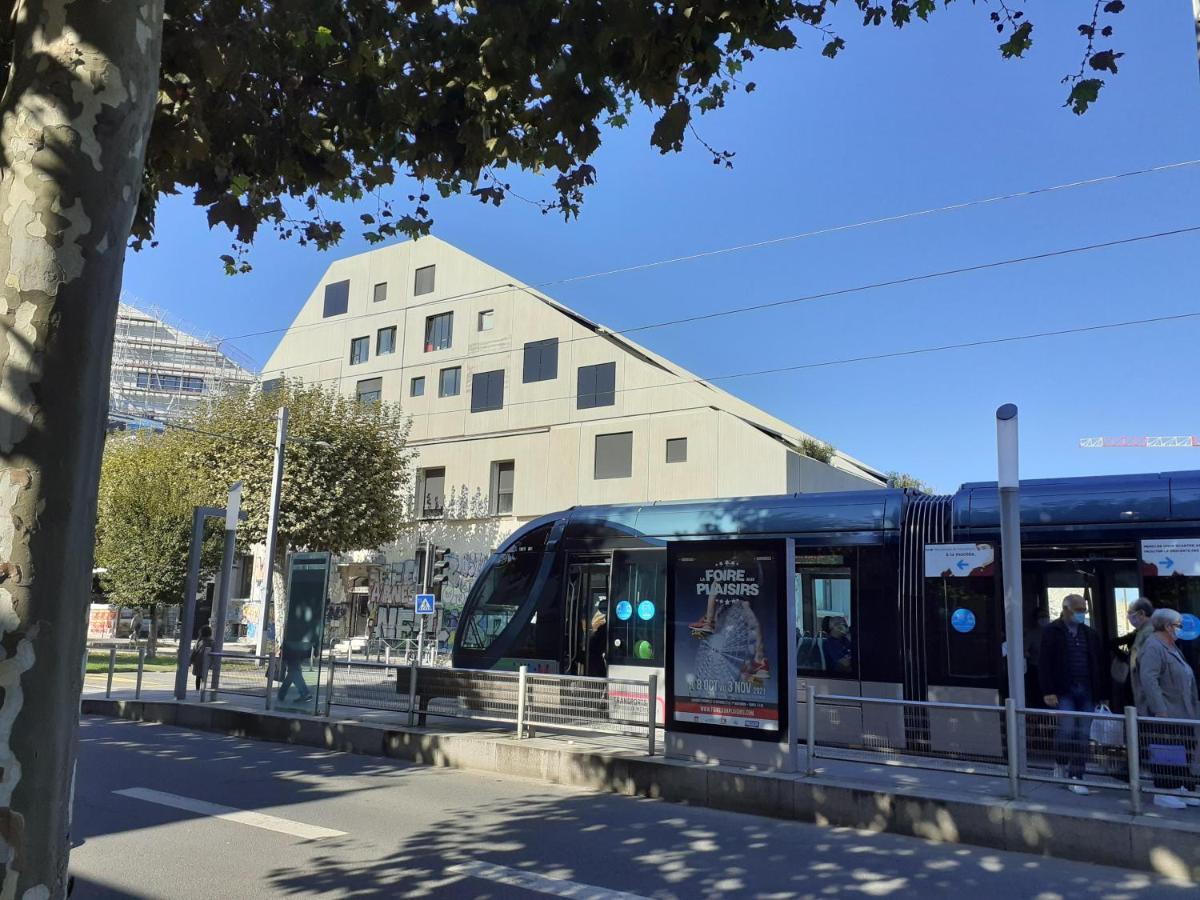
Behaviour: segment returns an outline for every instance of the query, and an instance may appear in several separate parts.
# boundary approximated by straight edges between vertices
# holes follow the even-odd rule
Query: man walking
[[[1102,645],[1098,634],[1086,623],[1087,603],[1082,595],[1071,594],[1064,597],[1061,616],[1046,626],[1042,635],[1039,659],[1039,678],[1046,707],[1066,712],[1093,712],[1098,702],[1108,701],[1108,690],[1102,664]],[[1058,723],[1055,740],[1056,778],[1068,778],[1074,781],[1082,781],[1088,754],[1091,719],[1085,716],[1056,716]],[[1069,784],[1068,789],[1077,794],[1089,794],[1089,789],[1081,784]]]

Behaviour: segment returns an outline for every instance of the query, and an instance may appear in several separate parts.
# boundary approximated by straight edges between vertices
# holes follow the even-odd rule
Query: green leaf
[[[1004,58],[1022,57],[1025,51],[1032,46],[1031,34],[1033,27],[1032,22],[1026,21],[1016,28],[1007,40],[999,46]]]
[[[1078,116],[1086,112],[1090,104],[1097,100],[1099,93],[1105,82],[1100,79],[1084,79],[1077,82],[1072,88],[1065,105],[1070,107]]]
[[[840,37],[836,37],[825,45],[822,51],[822,56],[832,59],[845,47],[845,43],[844,39]]]
[[[1104,6],[1104,12],[1114,14],[1118,14],[1124,10],[1126,4],[1121,0],[1112,0]]]
[[[317,46],[324,47],[328,47],[333,46],[334,42],[332,30],[326,26],[318,26],[315,31],[314,42]]]
[[[1098,71],[1109,71],[1115,75],[1118,71],[1116,60],[1124,56],[1124,53],[1115,52],[1111,50],[1105,50],[1093,54],[1088,63],[1092,69]]]
[[[681,98],[671,105],[655,124],[651,138],[652,145],[658,147],[662,153],[681,150],[683,145],[683,133],[691,117],[690,103]]]

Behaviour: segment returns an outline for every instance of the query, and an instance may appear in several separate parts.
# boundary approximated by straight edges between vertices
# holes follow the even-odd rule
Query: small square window
[[[433,292],[435,283],[435,266],[431,265],[415,269],[414,286],[414,295],[421,295]]]
[[[428,352],[447,349],[451,347],[453,326],[453,312],[449,312],[427,317],[425,333],[425,351]]]
[[[383,282],[375,285],[373,291],[373,302],[384,302],[387,298],[387,282]]]
[[[352,339],[351,344],[349,365],[355,365],[365,363],[369,357],[369,348],[370,342],[369,337],[364,336]]]
[[[598,434],[595,438],[594,476],[596,480],[631,477],[632,471],[632,432],[624,432],[609,434]]]
[[[472,382],[471,413],[478,412],[503,409],[504,384],[504,370],[497,370],[492,372],[474,373]]]
[[[425,385],[425,376],[418,376],[411,379],[410,390],[410,396],[415,397],[419,397],[424,395]]]
[[[494,326],[494,310],[485,310],[478,313],[478,331],[482,332],[492,330]]]
[[[492,463],[491,508],[491,514],[496,515],[512,514],[513,509],[513,501],[515,465],[512,460]]]
[[[376,404],[381,401],[382,391],[382,378],[377,378],[358,380],[356,388],[356,398],[359,403],[364,404]]]
[[[558,338],[553,338],[524,344],[523,369],[523,383],[533,383],[557,379],[558,348]]]
[[[377,356],[391,354],[395,352],[397,330],[395,326],[388,327],[379,329],[377,333],[376,350]]]
[[[418,482],[418,504],[421,518],[442,518],[444,511],[445,481],[445,468],[429,468],[420,471]]]
[[[666,439],[666,463],[681,463],[687,461],[687,438]]]
[[[268,379],[261,382],[261,390],[264,395],[269,395],[279,390],[282,386],[283,382],[283,378]],[[142,387],[140,374],[138,384]]]
[[[325,286],[323,317],[329,317],[347,313],[348,303],[350,283],[348,279]]]
[[[577,386],[577,409],[586,409],[615,405],[615,361],[596,365],[579,367]]]
[[[456,396],[460,394],[461,384],[461,367],[454,367],[441,370],[439,378],[439,397],[445,397]]]

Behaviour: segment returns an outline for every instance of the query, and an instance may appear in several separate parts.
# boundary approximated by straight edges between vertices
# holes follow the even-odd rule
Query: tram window
[[[1200,617],[1200,577],[1179,575],[1163,576],[1154,576],[1146,574],[1144,578],[1144,595],[1158,608],[1163,607],[1173,609],[1187,616]],[[1186,627],[1193,622],[1185,618],[1185,626],[1178,635],[1177,647],[1195,671],[1200,675],[1200,637],[1193,628]]]
[[[797,671],[808,673],[822,673],[836,677],[854,677],[857,673],[852,612],[852,578],[853,552],[838,547],[839,552],[816,552],[798,549],[795,582],[797,645]]]
[[[959,578],[926,578],[924,599],[936,622],[935,628],[945,655],[946,674],[954,678],[983,679],[995,677],[1000,663],[995,634],[995,579],[991,576]]]
[[[549,530],[548,526],[529,534],[516,548],[492,557],[472,592],[467,621],[462,631],[462,648],[472,650],[485,650],[502,634],[528,599],[543,558],[542,550]],[[536,624],[531,620],[517,646],[506,651],[515,656],[536,645]]]
[[[608,621],[608,665],[664,666],[665,633],[666,553],[661,550],[619,551],[614,553],[612,569],[612,589]]]

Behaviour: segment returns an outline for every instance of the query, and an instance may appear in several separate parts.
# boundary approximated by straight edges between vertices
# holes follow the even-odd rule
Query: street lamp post
[[[222,650],[232,584],[232,572],[236,547],[236,531],[240,513],[242,482],[233,483],[228,492],[225,514],[225,524],[224,545],[219,585],[217,614],[213,637],[213,652],[219,654]],[[221,657],[217,656],[212,667],[212,687],[215,692],[219,683]]]
[[[1015,404],[1004,404],[996,410],[998,466],[998,483],[1000,506],[1003,585],[1006,631],[1008,690],[1018,709],[1025,708],[1023,619],[1022,610],[1023,598],[1019,495],[1018,436],[1018,410]]]
[[[285,449],[288,432],[288,407],[281,407],[278,412],[272,486],[266,536],[265,563],[266,580],[263,609],[261,614],[256,651],[256,655],[263,656],[266,646],[266,626],[272,607],[273,600],[274,560],[285,454]]]

